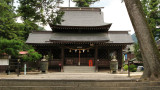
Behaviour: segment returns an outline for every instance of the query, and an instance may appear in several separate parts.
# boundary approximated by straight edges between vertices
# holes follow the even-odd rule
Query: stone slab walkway
[[[0,74],[0,79],[39,79],[54,80],[131,80],[135,79],[134,80],[139,78],[142,74],[142,72],[139,72],[131,73],[131,77],[128,77],[128,74],[117,74],[101,73],[68,73],[58,72],[54,72],[45,74],[41,74],[40,72],[35,73],[34,71],[33,73],[29,72],[29,73],[26,74],[28,75],[23,75],[23,74],[22,72],[20,76],[19,74],[19,78],[16,74],[7,75],[5,74]]]

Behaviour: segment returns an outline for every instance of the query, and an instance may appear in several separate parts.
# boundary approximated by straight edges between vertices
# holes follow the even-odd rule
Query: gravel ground
[[[133,73],[132,71],[131,76],[132,77],[128,77],[128,74],[124,73],[125,74],[112,74],[103,72],[93,73],[72,73],[56,72],[48,72],[47,74],[43,74],[39,72],[27,72],[27,75],[24,75],[21,71],[21,75],[19,75],[19,78],[16,73],[12,73],[9,75],[4,74],[6,73],[0,73],[0,79],[42,79],[57,80],[126,80],[139,79],[142,74],[142,72],[135,72]]]

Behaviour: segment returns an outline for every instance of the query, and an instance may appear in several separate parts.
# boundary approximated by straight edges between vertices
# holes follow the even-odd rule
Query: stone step
[[[2,86],[1,88],[0,86],[0,90],[160,90],[160,86],[155,86],[157,87],[153,86],[139,87],[87,87],[89,88],[83,87],[77,87],[63,86],[48,86],[50,87],[46,86],[47,87],[43,86],[8,86],[10,87],[6,86]]]
[[[129,80],[123,81],[117,81],[109,80],[111,81],[97,80],[29,80],[15,79],[11,80],[9,79],[5,80],[1,79],[0,82],[0,87],[19,87],[23,86],[30,87],[39,87],[37,86],[44,87],[81,87],[88,88],[92,87],[99,88],[106,88],[121,87],[125,88],[130,87],[158,87],[160,86],[160,82],[137,82]]]
[[[70,72],[75,73],[73,72],[78,73],[88,73],[95,72],[95,67],[93,65],[92,67],[86,66],[64,66],[63,69],[64,67],[64,72]]]
[[[69,69],[94,69],[96,67],[94,66],[91,67],[87,66],[64,66],[64,68]]]

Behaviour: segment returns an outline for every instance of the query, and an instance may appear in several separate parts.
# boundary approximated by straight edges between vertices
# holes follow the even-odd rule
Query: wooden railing
[[[97,61],[96,59],[96,64],[97,68],[100,67],[109,67],[110,65],[110,61],[105,59],[98,59]]]
[[[8,66],[9,65],[0,65],[0,73],[3,72],[5,72],[7,70]]]
[[[62,59],[52,59],[54,60],[49,60],[49,67],[51,68],[55,68],[55,67],[59,69],[59,71],[63,72],[63,63]]]
[[[65,63],[64,61],[65,65],[78,65],[79,58],[65,58]],[[83,65],[89,65],[89,60],[92,60],[93,64],[94,65],[95,65],[94,60],[94,58],[80,58],[80,64]]]
[[[49,66],[62,66],[63,64],[62,60],[60,59],[55,59],[50,61],[49,62]]]

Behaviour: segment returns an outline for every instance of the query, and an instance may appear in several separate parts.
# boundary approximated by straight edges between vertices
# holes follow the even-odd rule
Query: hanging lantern
[[[69,52],[71,53],[72,52],[70,48]]]
[[[86,50],[83,50],[83,54],[85,51]]]
[[[79,50],[79,53],[81,53],[81,50]]]
[[[74,51],[77,52],[77,50]]]

